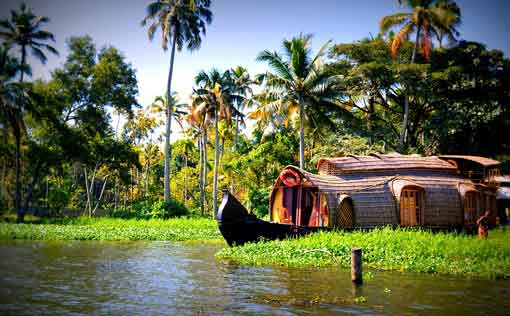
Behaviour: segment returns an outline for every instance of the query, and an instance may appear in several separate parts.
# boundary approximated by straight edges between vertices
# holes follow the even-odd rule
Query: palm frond
[[[408,13],[402,12],[404,13],[399,13],[392,15],[383,17],[380,22],[380,29],[381,33],[385,34],[391,29],[395,27],[398,27],[410,21],[410,13]]]
[[[391,51],[393,59],[394,58],[396,58],[398,50],[404,41],[406,41],[411,33],[412,33],[415,27],[416,26],[412,23],[408,23],[396,34],[391,46]]]

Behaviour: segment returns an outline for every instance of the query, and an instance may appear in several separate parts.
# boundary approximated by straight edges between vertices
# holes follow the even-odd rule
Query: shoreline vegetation
[[[351,251],[352,247],[361,247],[363,251],[363,261],[364,269],[373,269],[391,271],[412,272],[451,275],[472,278],[495,279],[510,279],[510,230],[506,228],[498,228],[490,231],[488,240],[481,240],[475,235],[469,235],[462,233],[434,233],[425,230],[397,229],[387,227],[365,232],[360,231],[350,232],[322,232],[295,239],[249,243],[242,246],[222,249],[216,256],[220,259],[233,261],[240,264],[304,268],[333,266],[350,267]]]
[[[321,232],[298,238],[245,244],[239,247],[225,247],[216,254],[217,259],[232,261],[239,264],[269,266],[282,266],[294,268],[318,268],[336,266],[346,268],[350,267],[351,251],[352,247],[361,247],[363,251],[363,265],[366,270],[373,269],[390,271],[411,272],[451,275],[470,278],[499,279],[510,279],[510,229],[503,227],[491,230],[487,240],[481,240],[475,235],[452,232],[433,233],[426,230],[383,227],[368,231],[345,232],[341,231]],[[21,224],[10,222],[11,218],[3,216],[0,226],[0,240],[85,240],[108,241],[180,241],[225,243],[214,220],[203,218],[142,219],[88,218],[40,219],[36,217],[27,217],[27,223]]]
[[[183,218],[163,219],[151,219],[147,220],[139,219],[95,218],[56,219],[48,220],[43,220],[39,222],[21,224],[7,223],[0,223],[0,240],[22,239],[27,240],[101,240],[110,241],[133,240],[166,241],[216,240],[223,241],[222,237],[219,232],[215,221],[211,219],[199,218]]]

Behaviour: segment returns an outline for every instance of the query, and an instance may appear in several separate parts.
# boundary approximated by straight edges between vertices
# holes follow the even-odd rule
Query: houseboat
[[[469,156],[429,156],[390,154],[373,154],[366,156],[352,156],[320,159],[317,166],[318,174],[311,173],[294,166],[285,167],[276,181],[270,197],[270,223],[256,218],[247,211],[230,193],[226,192],[218,215],[219,229],[229,244],[240,244],[262,238],[272,239],[303,234],[324,229],[368,229],[381,226],[421,227],[435,229],[473,229],[477,219],[486,211],[490,211],[492,224],[496,223],[496,187],[488,179],[499,174],[499,162],[488,158]]]

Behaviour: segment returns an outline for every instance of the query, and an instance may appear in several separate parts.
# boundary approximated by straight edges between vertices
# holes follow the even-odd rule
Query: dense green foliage
[[[26,42],[15,40],[24,37],[33,39],[30,45],[42,48],[41,53],[54,52],[46,42],[53,39],[51,33],[41,30],[50,20],[34,15],[25,5],[0,24],[0,163],[0,211],[17,210],[20,217],[32,207],[48,210],[52,214],[66,215],[72,208],[90,216],[99,211],[123,218],[165,218],[186,214],[213,215],[220,198],[218,192],[227,187],[257,215],[267,214],[269,193],[280,171],[287,165],[300,165],[313,173],[320,157],[392,152],[428,154],[474,154],[510,161],[510,76],[510,60],[500,50],[489,50],[483,44],[461,39],[457,31],[462,10],[453,0],[406,1],[408,11],[382,18],[380,35],[349,43],[326,43],[319,48],[311,36],[300,34],[282,41],[282,47],[261,47],[258,60],[267,64],[267,72],[256,74],[241,66],[197,72],[190,104],[183,102],[188,96],[178,96],[171,91],[171,70],[166,91],[151,104],[139,105],[136,71],[123,54],[109,45],[98,49],[90,36],[68,38],[65,61],[45,80],[19,82],[20,73],[30,74],[30,66],[17,49]],[[145,17],[150,39],[160,30],[163,48],[172,45],[172,51],[199,48],[206,26],[212,21],[211,0],[183,1],[166,0],[149,2]],[[168,144],[172,123],[176,121],[183,137],[172,144]],[[249,119],[254,127],[249,135],[243,131]],[[34,20],[32,28],[15,28]],[[385,33],[394,28],[398,33]]]
[[[363,264],[367,267],[376,269],[446,274],[488,278],[510,278],[510,245],[508,241],[510,230],[500,229],[490,231],[488,240],[480,240],[477,236],[454,233],[435,233],[418,230],[382,228],[367,232],[321,232],[297,239],[252,243],[239,247],[225,248],[217,254],[218,257],[244,264],[261,265],[280,265],[294,267],[312,267],[329,266],[338,264],[344,267],[350,267],[351,249],[359,246],[363,251]]]
[[[191,219],[185,218],[162,220],[138,220],[134,219],[130,220],[106,218],[79,218],[77,219],[69,219],[60,221],[56,220],[49,221],[37,224],[20,224],[0,223],[0,239],[19,239],[42,240],[159,240],[174,241],[197,240],[215,240],[221,238],[215,221],[208,219]]]

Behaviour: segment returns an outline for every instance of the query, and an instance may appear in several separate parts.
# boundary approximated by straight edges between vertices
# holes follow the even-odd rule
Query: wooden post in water
[[[362,249],[360,248],[352,248],[351,267],[351,279],[353,283],[360,285],[362,284]]]

